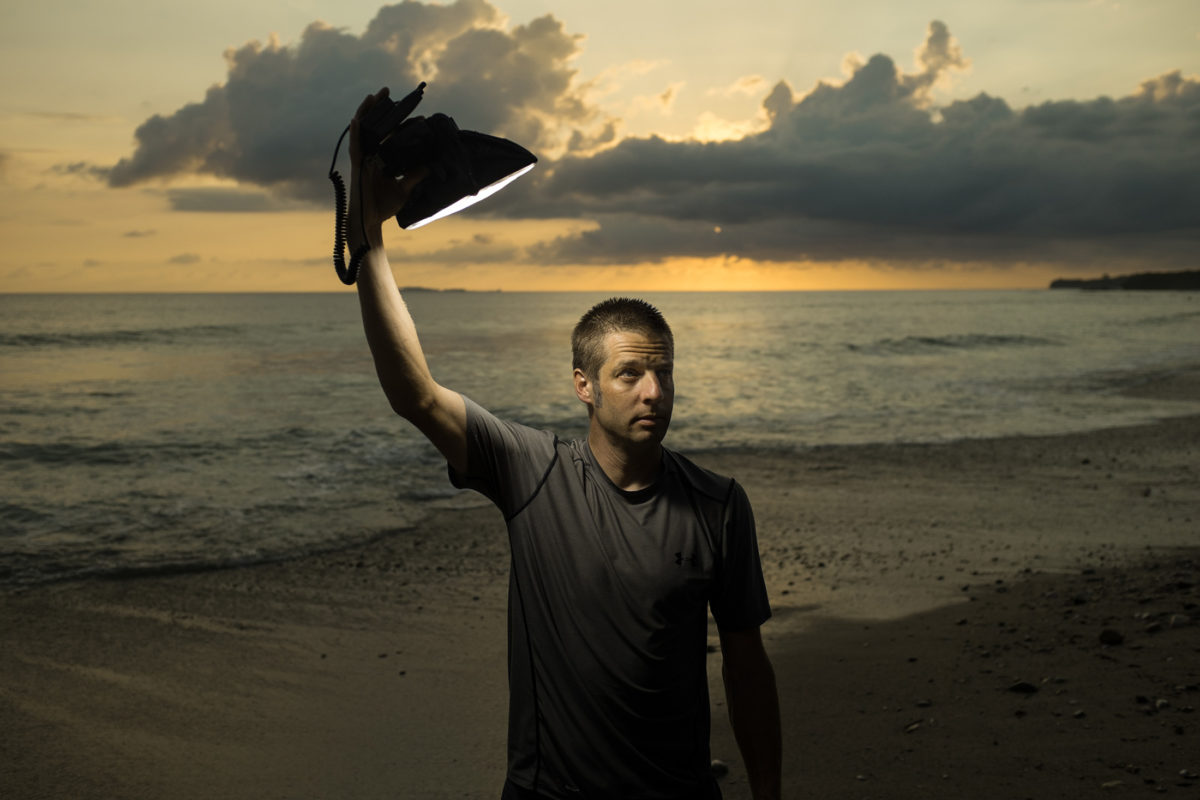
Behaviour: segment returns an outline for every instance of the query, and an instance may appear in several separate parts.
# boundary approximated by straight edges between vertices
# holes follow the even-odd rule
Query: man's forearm
[[[399,292],[383,246],[373,246],[364,259],[357,283],[364,328],[381,385],[393,409],[399,414],[408,418],[424,404],[431,403],[434,383],[421,348],[413,320]]]
[[[781,792],[782,753],[780,712],[774,671],[764,652],[761,657],[743,660],[732,666],[727,661],[722,669],[731,724],[747,770],[753,797],[757,800],[778,800]]]

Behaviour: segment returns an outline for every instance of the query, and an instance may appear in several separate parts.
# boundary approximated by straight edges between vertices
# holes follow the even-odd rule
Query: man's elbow
[[[758,653],[744,654],[740,657],[724,659],[722,663],[722,676],[725,683],[756,689],[763,689],[775,686],[775,671],[768,655],[763,651]]]
[[[419,427],[435,413],[437,400],[434,390],[410,386],[400,387],[385,387],[385,393],[392,409],[396,414]]]

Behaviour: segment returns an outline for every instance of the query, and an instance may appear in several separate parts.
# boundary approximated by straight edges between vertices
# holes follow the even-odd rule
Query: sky
[[[8,79],[0,90],[0,292],[331,291],[342,289],[332,267],[333,190],[326,176],[337,138],[364,95],[386,85],[398,96],[428,81],[419,114],[447,113],[462,127],[511,138],[539,155],[538,168],[503,192],[456,216],[415,231],[386,230],[389,254],[400,284],[487,290],[788,290],[1038,288],[1057,277],[1200,268],[1200,4],[1193,0],[887,0],[711,2],[707,0],[457,0],[445,3],[310,0],[184,3],[168,0],[42,0],[5,6],[0,27],[0,63]]]

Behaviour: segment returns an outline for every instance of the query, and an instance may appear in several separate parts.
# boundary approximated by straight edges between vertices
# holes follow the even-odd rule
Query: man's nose
[[[649,401],[655,401],[661,399],[664,393],[660,379],[654,372],[649,371],[644,374],[642,385],[642,390],[643,398]]]

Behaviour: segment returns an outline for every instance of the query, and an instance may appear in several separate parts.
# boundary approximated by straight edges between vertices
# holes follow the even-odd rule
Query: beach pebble
[[[1122,633],[1114,629],[1109,628],[1101,631],[1099,639],[1102,644],[1111,646],[1120,645],[1124,642],[1125,638]]]
[[[1008,691],[1021,694],[1033,694],[1039,692],[1039,687],[1036,685],[1027,681],[1017,681],[1008,687]]]

